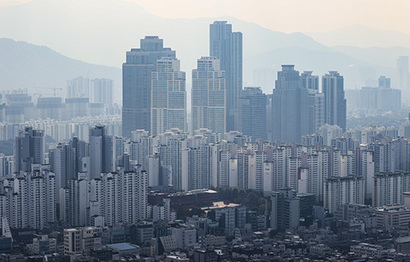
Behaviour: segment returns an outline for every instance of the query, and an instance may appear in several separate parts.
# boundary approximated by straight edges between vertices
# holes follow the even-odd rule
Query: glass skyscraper
[[[197,69],[194,69],[192,73],[192,92],[191,96],[192,110],[192,125],[193,131],[203,128],[208,128],[212,130],[216,133],[224,133],[226,130],[226,100],[225,77],[225,72],[220,69],[220,60],[214,57],[202,57],[198,62]]]
[[[238,102],[242,88],[242,32],[232,32],[232,25],[227,23],[226,21],[216,21],[210,25],[210,56],[220,59],[220,69],[225,71],[226,84],[226,119],[227,123],[226,127],[227,131],[236,130],[237,128],[237,114]]]
[[[152,73],[156,68],[156,63],[158,59],[166,57],[176,58],[176,51],[163,47],[163,40],[158,38],[157,36],[147,36],[140,41],[140,48],[131,49],[126,55],[126,61],[123,65],[123,100],[122,123],[122,132],[124,137],[130,137],[132,131],[139,129],[143,129],[151,132],[151,111]]]
[[[282,71],[279,71],[272,97],[272,141],[294,142],[299,143],[301,140],[302,136],[308,134],[309,130],[309,101],[308,90],[302,86],[302,82],[300,79],[299,71],[294,70],[294,65],[282,65]]]
[[[267,140],[266,114],[266,107],[267,99],[266,94],[263,93],[260,87],[245,87],[242,91],[239,101],[238,110],[238,130],[242,132],[244,135],[248,135],[253,137],[253,139],[260,139]]]
[[[322,78],[322,91],[325,97],[325,123],[332,125],[337,125],[345,131],[346,129],[346,102],[344,90],[344,81],[343,77],[338,72],[334,71],[329,71],[329,74],[324,75]]]

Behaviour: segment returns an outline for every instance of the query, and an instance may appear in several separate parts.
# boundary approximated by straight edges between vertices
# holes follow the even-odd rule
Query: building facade
[[[332,125],[338,125],[344,132],[346,129],[346,102],[344,90],[344,81],[343,77],[338,72],[334,71],[328,71],[330,72],[322,77],[322,92],[324,93],[325,101],[325,123]]]
[[[161,134],[171,128],[178,128],[183,131],[186,131],[187,118],[186,107],[186,95],[185,72],[180,71],[180,61],[175,58],[162,58],[156,61],[156,70],[152,72],[151,115],[151,134],[154,136]]]
[[[242,89],[242,32],[232,32],[232,25],[227,23],[226,21],[216,21],[210,25],[210,56],[220,59],[220,68],[226,72],[226,117],[227,127],[226,125],[227,131],[236,130],[236,122],[237,109],[240,92]]]
[[[130,137],[132,131],[140,129],[151,131],[151,101],[152,85],[151,81],[152,73],[156,68],[156,62],[161,58],[168,57],[175,58],[176,52],[168,48],[163,48],[163,40],[158,38],[157,36],[147,36],[140,41],[140,48],[134,48],[127,52],[126,61],[123,65],[123,94],[122,127],[123,136]]]
[[[194,131],[202,128],[206,128],[210,129],[216,133],[224,133],[226,129],[227,92],[225,82],[225,71],[221,70],[220,65],[220,60],[214,57],[203,57],[198,60],[197,69],[194,69],[192,73],[192,95],[191,99],[192,107],[192,130]]]

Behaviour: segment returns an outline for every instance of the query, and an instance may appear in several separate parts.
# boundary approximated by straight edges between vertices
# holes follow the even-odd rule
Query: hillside
[[[81,1],[59,0],[33,0],[28,2],[13,6],[7,6],[0,9],[0,37],[6,37],[46,46],[69,57],[97,64],[108,65],[120,68],[125,59],[125,52],[132,48],[139,47],[139,40],[146,35],[157,35],[164,39],[164,45],[177,51],[177,56],[181,61],[181,69],[187,72],[187,79],[189,84],[192,69],[196,68],[196,60],[202,56],[209,55],[208,45],[209,37],[209,24],[216,20],[226,20],[233,25],[233,30],[243,32],[244,81],[245,85],[253,85],[257,82],[254,76],[254,69],[261,69],[266,71],[270,78],[274,78],[277,65],[285,62],[295,64],[299,70],[314,70],[316,74],[321,74],[327,70],[339,70],[345,77],[347,83],[352,86],[371,78],[377,78],[379,73],[388,74],[384,69],[367,62],[363,62],[345,55],[322,44],[303,33],[287,34],[266,29],[258,25],[231,17],[184,19],[169,19],[156,16],[149,13],[132,1],[118,0],[91,0]],[[274,86],[272,81],[264,86],[264,90],[269,90]],[[328,67],[324,68],[323,60]]]
[[[26,88],[40,93],[53,92],[52,88],[61,88],[65,91],[67,80],[80,76],[94,78],[109,78],[114,80],[117,94],[121,84],[121,72],[119,68],[95,65],[72,59],[44,46],[39,46],[23,42],[17,42],[11,39],[1,38],[0,41],[0,89],[5,90],[15,88]]]

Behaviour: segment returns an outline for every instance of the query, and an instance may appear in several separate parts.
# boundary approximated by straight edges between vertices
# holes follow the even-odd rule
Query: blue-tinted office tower
[[[262,91],[260,87],[245,87],[242,91],[239,99],[238,112],[238,130],[242,132],[244,135],[248,135],[253,137],[253,139],[260,139],[267,140],[266,114],[266,110],[267,96]]]
[[[89,153],[90,157],[89,172],[91,179],[99,178],[101,173],[108,173],[114,171],[114,159],[115,151],[113,137],[106,134],[106,130],[105,126],[96,126],[90,129],[89,134]]]
[[[271,124],[272,136],[271,140],[274,141],[293,142],[300,143],[302,136],[308,134],[309,130],[309,100],[308,89],[303,88],[299,73],[299,71],[294,70],[294,65],[282,65],[282,71],[279,71],[277,79],[275,83],[275,88],[272,95],[272,120]]]
[[[380,76],[378,80],[378,87],[387,88],[391,88],[391,79],[386,77],[387,76]]]
[[[19,132],[18,136],[15,137],[14,152],[14,172],[18,172],[22,171],[25,172],[30,172],[32,164],[44,164],[45,141],[44,130],[35,130],[31,127],[26,127]]]
[[[306,88],[304,89],[319,91],[319,78],[318,76],[312,75],[312,71],[304,71],[301,75],[301,80],[302,88]]]
[[[225,77],[226,95],[227,101],[226,106],[226,120],[227,122],[226,127],[227,131],[236,130],[237,128],[237,114],[238,102],[242,88],[242,32],[232,32],[232,25],[227,23],[226,21],[216,21],[210,25],[210,56],[220,59],[220,69],[225,71]]]
[[[163,48],[163,40],[158,38],[157,36],[146,36],[145,38],[140,40],[140,48],[134,48],[127,52],[126,57],[126,61],[123,65],[123,100],[122,123],[122,128],[123,136],[130,137],[132,131],[139,129],[150,131],[151,127],[151,83],[152,73],[155,69],[157,60],[161,58],[168,57],[175,58],[177,53],[169,48]]]
[[[346,129],[346,102],[344,88],[344,81],[343,77],[338,72],[334,71],[328,71],[330,72],[322,77],[322,91],[325,97],[325,123],[332,125],[337,125],[345,131]]]
[[[302,88],[307,89],[309,97],[309,135],[319,131],[319,129],[324,123],[324,94],[319,92],[319,76],[312,75],[312,71],[304,71],[300,76]]]

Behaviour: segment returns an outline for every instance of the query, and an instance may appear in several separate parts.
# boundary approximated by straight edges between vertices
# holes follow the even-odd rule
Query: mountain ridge
[[[325,32],[311,32],[306,34],[310,36],[317,41],[331,47],[336,46],[353,46],[361,48],[388,47],[402,46],[400,47],[410,48],[410,34],[406,34],[398,31],[378,29],[359,24],[356,24],[340,28],[339,28]]]
[[[313,70],[315,74],[321,74],[325,71],[324,64],[331,65],[332,69],[337,70],[345,77],[347,86],[359,86],[367,79],[377,79],[379,74],[388,75],[392,72],[391,65],[387,68],[378,64],[356,58],[349,57],[346,52],[329,47],[317,41],[311,36],[300,32],[288,34],[268,29],[259,25],[231,17],[183,19],[174,19],[162,18],[149,13],[134,2],[111,0],[85,0],[80,3],[66,0],[57,1],[51,0],[33,0],[23,4],[6,8],[0,9],[0,28],[1,36],[47,46],[56,51],[69,57],[101,65],[110,65],[119,68],[125,60],[126,51],[139,47],[139,40],[147,35],[157,35],[164,40],[164,46],[170,47],[177,52],[177,58],[181,60],[181,69],[187,73],[187,83],[190,84],[190,71],[196,67],[196,62],[200,57],[209,55],[209,24],[216,20],[226,20],[231,23],[234,31],[241,31],[243,35],[243,49],[244,81],[245,85],[253,85],[258,84],[254,71],[261,68],[266,71],[271,79],[275,78],[276,70],[280,70],[280,62],[287,60],[302,70]],[[270,81],[262,86],[265,91],[271,89],[274,83]],[[121,82],[120,72],[116,78]]]
[[[102,66],[84,62],[70,58],[51,49],[45,46],[36,45],[21,41],[5,38],[0,38],[0,89],[4,90],[11,89],[29,89],[36,92],[47,92],[47,89],[56,87],[65,91],[67,80],[80,76],[92,78],[108,78],[114,80],[114,87],[118,94],[120,86],[120,78],[121,72],[120,68]]]

